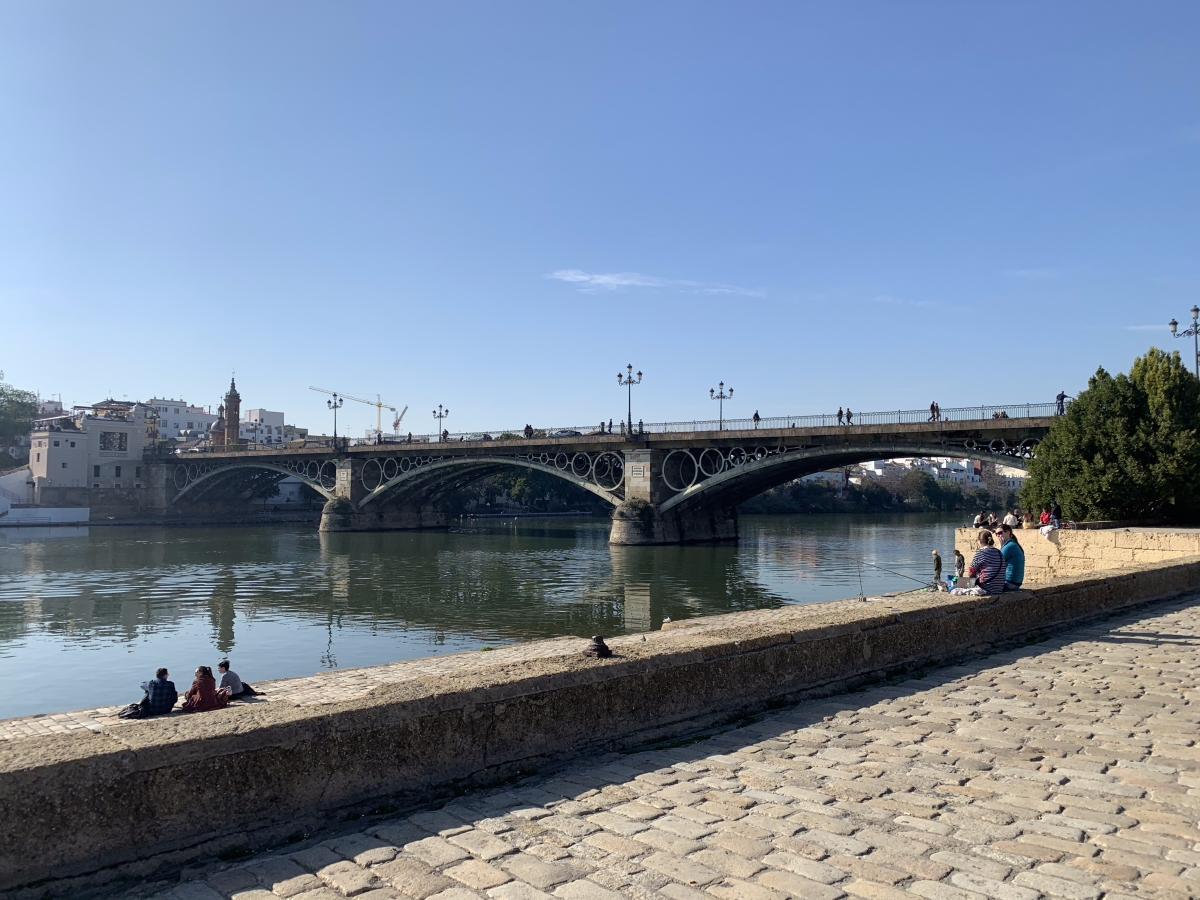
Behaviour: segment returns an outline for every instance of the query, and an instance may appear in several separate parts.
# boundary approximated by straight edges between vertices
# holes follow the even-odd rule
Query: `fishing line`
[[[877,565],[869,563],[862,563],[868,566],[887,572],[894,575],[912,580],[922,584],[928,586],[931,582],[924,580]]]

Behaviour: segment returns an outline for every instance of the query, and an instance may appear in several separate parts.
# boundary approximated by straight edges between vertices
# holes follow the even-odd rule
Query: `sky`
[[[8,382],[75,404],[165,396],[215,408],[235,371],[243,406],[283,410],[289,422],[327,432],[333,424],[317,386],[409,409],[400,431],[431,432],[438,403],[451,410],[451,431],[578,425],[623,417],[627,398],[615,377],[628,363],[645,375],[633,392],[633,418],[649,422],[716,418],[709,388],[734,387],[725,416],[812,414],[847,405],[859,411],[1035,402],[1080,390],[1099,365],[1120,372],[1151,345],[1191,352],[1165,328],[1200,300],[1200,5],[1163,3],[594,3],[103,3],[6,0],[0,7],[0,362]],[[338,431],[357,434],[374,424],[375,409],[348,401]]]

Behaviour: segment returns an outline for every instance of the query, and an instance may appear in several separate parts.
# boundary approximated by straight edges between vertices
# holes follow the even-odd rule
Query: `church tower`
[[[225,416],[225,444],[228,449],[235,449],[241,446],[240,437],[240,395],[236,388],[235,380],[231,378],[230,388],[224,398]]]
[[[218,418],[209,431],[209,443],[212,450],[224,450],[226,446],[226,431],[225,408],[223,404],[218,406]]]

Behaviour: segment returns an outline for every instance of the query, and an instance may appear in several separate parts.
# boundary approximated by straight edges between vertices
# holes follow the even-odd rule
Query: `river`
[[[914,515],[744,516],[737,546],[609,547],[607,520],[589,518],[493,520],[443,532],[399,532],[321,535],[306,527],[0,529],[0,708],[0,718],[136,701],[139,683],[165,664],[182,692],[194,667],[228,656],[245,681],[265,680],[562,635],[610,635],[659,628],[665,617],[678,619],[915,588],[931,576],[931,550],[938,549],[950,570],[954,528],[962,516]]]

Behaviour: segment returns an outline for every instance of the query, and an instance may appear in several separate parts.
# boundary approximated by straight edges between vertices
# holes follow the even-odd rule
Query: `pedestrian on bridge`
[[[756,410],[752,417],[755,429],[759,429],[760,420],[760,416],[758,411]]]
[[[852,422],[852,418],[853,414],[849,407],[846,407],[846,424],[851,426]]]
[[[1065,415],[1065,401],[1072,398],[1065,394],[1065,391],[1060,391],[1056,396],[1055,400],[1056,402],[1056,415]]]
[[[930,403],[930,416],[928,421],[932,422],[936,422],[940,420],[940,405],[935,401]]]
[[[837,414],[837,423],[839,426],[843,424],[844,414],[842,407],[839,407]]]

